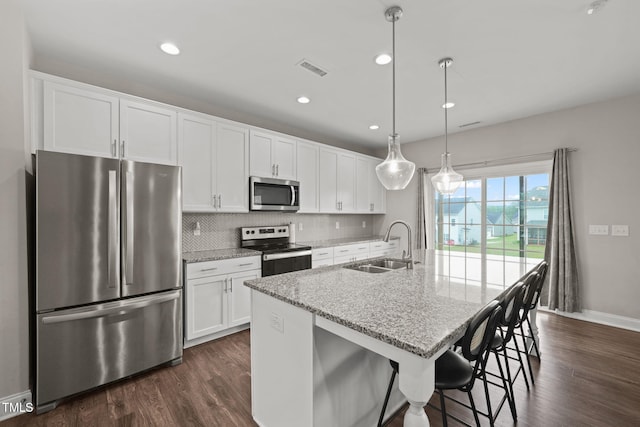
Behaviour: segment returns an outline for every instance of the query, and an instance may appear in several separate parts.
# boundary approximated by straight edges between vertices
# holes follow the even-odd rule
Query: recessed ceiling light
[[[175,45],[172,43],[168,43],[168,42],[160,45],[161,50],[167,54],[172,55],[178,55],[180,52],[179,48]]]
[[[451,108],[455,106],[455,103],[451,102],[447,102],[447,103],[442,105],[442,108],[446,108],[447,109]]]
[[[377,130],[379,129],[379,125],[377,125],[373,124],[375,125],[370,125],[369,128],[371,130]]]
[[[376,64],[380,65],[384,65],[389,64],[392,60],[392,56],[386,53],[384,53],[376,56],[374,60]]]
[[[297,102],[302,104],[306,104],[310,102],[310,98],[309,98],[305,96],[301,96],[297,98]]]

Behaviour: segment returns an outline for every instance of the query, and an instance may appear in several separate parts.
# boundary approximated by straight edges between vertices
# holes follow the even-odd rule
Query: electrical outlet
[[[611,235],[613,236],[617,236],[628,237],[629,235],[629,226],[627,225],[612,225],[611,228]]]
[[[283,333],[284,327],[284,319],[280,314],[273,312],[272,312],[270,316],[270,324],[272,328],[282,333]]]
[[[339,221],[336,221],[335,226],[336,229],[339,229],[340,228],[340,224]]]
[[[366,221],[362,221],[362,228],[366,228]]]
[[[589,225],[589,234],[592,235],[609,235],[609,229],[608,225]]]
[[[300,222],[299,225],[299,231],[303,231],[303,223]]]

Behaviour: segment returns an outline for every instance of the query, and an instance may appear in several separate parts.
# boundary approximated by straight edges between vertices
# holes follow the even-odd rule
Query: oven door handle
[[[302,251],[286,252],[282,253],[268,254],[263,254],[263,261],[268,261],[282,259],[292,258],[306,256],[310,256],[313,252],[310,250],[304,250]]]

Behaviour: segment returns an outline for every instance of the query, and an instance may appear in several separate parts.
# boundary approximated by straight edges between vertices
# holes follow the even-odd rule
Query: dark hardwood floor
[[[250,363],[249,332],[245,331],[185,350],[183,363],[175,367],[158,369],[66,401],[53,411],[42,415],[26,414],[1,422],[0,427],[31,426],[252,426],[250,395]],[[542,358],[541,363],[534,359],[535,386],[528,393],[521,377],[517,380],[515,393],[517,402],[518,426],[640,426],[640,333],[584,322],[547,313],[540,313],[537,320],[540,328]],[[515,426],[506,405],[498,417],[497,426]],[[440,412],[429,407],[427,411],[432,426],[441,426]],[[450,402],[446,408],[472,422],[467,410],[458,410]],[[393,427],[402,426],[402,412],[388,424]],[[481,392],[478,382],[474,389]],[[477,402],[481,400],[483,394],[478,394]],[[481,419],[484,425],[488,425],[487,419]]]

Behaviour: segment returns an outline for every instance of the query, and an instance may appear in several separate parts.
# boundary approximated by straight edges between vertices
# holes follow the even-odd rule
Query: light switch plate
[[[625,237],[629,236],[629,226],[627,225],[612,225],[611,228],[611,235],[614,236],[621,236]]]
[[[609,229],[608,225],[589,225],[589,234],[592,235],[608,235],[609,233]]]
[[[336,221],[335,226],[336,229],[339,229],[340,228],[340,224],[339,221]]]

